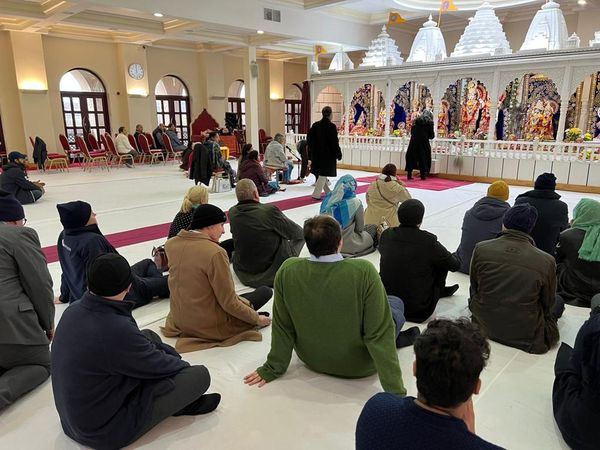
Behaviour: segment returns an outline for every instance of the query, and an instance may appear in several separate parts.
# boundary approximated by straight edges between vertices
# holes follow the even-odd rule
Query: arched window
[[[299,133],[299,129],[301,112],[301,108],[302,88],[296,83],[290,85],[286,91],[285,100],[285,131],[288,132]]]
[[[85,69],[73,69],[62,76],[60,82],[61,98],[65,128],[65,133],[70,143],[75,144],[75,135],[82,135],[87,141],[87,137],[91,132],[99,141],[101,134],[110,132],[110,126],[106,90],[100,78],[90,71]]]
[[[172,123],[176,125],[177,132],[179,137],[183,143],[187,144],[189,139],[190,111],[190,101],[187,87],[182,80],[175,76],[171,75],[167,75],[159,80],[155,88],[155,92],[158,123],[164,123],[166,126]]]
[[[228,92],[228,112],[235,113],[238,118],[238,123],[241,123],[244,128],[245,126],[245,85],[243,80],[239,79],[233,82],[230,86]]]

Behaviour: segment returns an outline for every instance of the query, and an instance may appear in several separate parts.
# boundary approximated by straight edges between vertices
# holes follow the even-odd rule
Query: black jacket
[[[33,157],[35,163],[36,163],[38,168],[41,169],[44,167],[45,162],[47,158],[47,152],[46,143],[39,137],[35,137]]]
[[[39,190],[38,186],[28,180],[24,167],[16,163],[9,163],[3,166],[3,171],[0,177],[0,189],[8,192],[14,195],[22,204],[31,203],[32,201],[32,197],[30,191]]]
[[[320,176],[337,176],[336,160],[342,160],[342,154],[339,142],[337,128],[329,119],[323,119],[313,124],[307,135],[307,141],[309,156],[311,163],[311,171],[316,177]]]
[[[412,127],[410,140],[406,155],[406,171],[417,169],[424,171],[428,174],[431,168],[431,152],[430,139],[434,138],[434,133],[433,122],[427,121],[419,117],[415,121]]]
[[[553,256],[555,255],[555,247],[558,242],[560,233],[568,228],[568,207],[563,201],[559,200],[562,197],[554,191],[534,189],[520,195],[515,199],[515,205],[523,203],[528,203],[536,208],[538,213],[538,218],[531,234],[537,247],[547,253]]]
[[[380,266],[380,274],[387,293],[398,297],[404,301],[406,319],[415,322],[424,322],[434,311],[440,296],[443,287],[440,283],[440,279],[449,271],[457,271],[460,266],[459,261],[439,242],[434,234],[412,227],[399,226],[387,229],[381,235],[379,249],[381,255]]]
[[[210,151],[204,144],[199,143],[194,146],[193,150],[192,163],[190,167],[190,171],[189,178],[194,180],[196,185],[200,182],[208,186],[213,172],[213,167],[210,155]]]
[[[593,262],[580,259],[578,253],[584,239],[586,232],[580,229],[570,229],[561,233],[559,239],[559,243],[556,249],[557,275],[557,293],[561,295],[566,302],[581,306],[590,306],[591,298],[596,294],[600,294],[600,262]]]
[[[577,335],[573,349],[563,343],[558,353],[555,365],[555,379],[553,387],[553,410],[555,419],[563,438],[570,448],[578,450],[598,450],[600,441],[600,429],[597,425],[600,420],[600,314],[596,314],[583,324]]]
[[[117,253],[115,249],[102,234],[97,225],[91,225],[74,229],[65,229],[60,233],[57,244],[57,249],[62,272],[61,279],[61,298],[62,303],[73,302],[81,298],[87,289],[87,268],[89,263],[96,257],[105,253]]]
[[[128,302],[112,301],[87,292],[83,298],[66,309],[56,330],[51,352],[52,382],[55,403],[65,434],[81,444],[97,449],[116,449],[127,445],[140,432],[140,426],[149,417],[154,398],[172,391],[175,385],[171,378],[190,364],[183,361],[172,347],[151,341],[142,334],[131,314],[132,304]]]

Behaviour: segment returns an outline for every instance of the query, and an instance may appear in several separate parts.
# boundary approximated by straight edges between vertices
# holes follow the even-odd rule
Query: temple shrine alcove
[[[556,85],[552,80],[543,74],[529,73],[520,78],[516,78],[507,85],[499,97],[498,113],[495,132],[497,140],[531,140],[538,139],[542,141],[555,141],[558,128],[561,100]]]
[[[370,135],[375,136],[383,136],[385,132],[385,101],[383,93],[376,85],[367,83],[361,86],[354,92],[351,100],[348,121],[349,119],[349,134],[360,136]],[[340,129],[343,130],[345,124],[341,123]]]
[[[566,132],[565,140],[600,140],[600,71],[584,78],[569,99],[565,128]],[[568,133],[568,130],[576,128],[580,131],[579,137],[575,136],[577,132]]]
[[[487,89],[484,84],[477,80],[468,77],[460,79],[455,83],[450,84],[443,95],[438,116],[437,131],[438,137],[453,137],[464,136],[469,139],[486,139],[489,130],[490,120],[490,97]]]
[[[414,81],[410,81],[400,87],[394,96],[390,110],[390,133],[399,136],[403,136],[409,134],[414,120],[425,110],[433,110],[433,98],[429,89],[426,85],[418,83]]]
[[[313,120],[320,120],[322,109],[326,106],[330,106],[332,109],[332,121],[339,129],[343,124],[343,118],[345,112],[343,94],[336,88],[328,85],[319,92],[313,105]]]

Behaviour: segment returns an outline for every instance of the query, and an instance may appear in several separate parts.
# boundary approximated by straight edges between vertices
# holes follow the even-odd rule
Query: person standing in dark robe
[[[406,164],[405,169],[409,180],[413,178],[412,173],[414,169],[418,169],[420,173],[420,179],[425,180],[431,169],[431,150],[430,139],[434,138],[434,132],[433,115],[429,110],[425,110],[415,121],[411,129],[411,136],[406,156]]]

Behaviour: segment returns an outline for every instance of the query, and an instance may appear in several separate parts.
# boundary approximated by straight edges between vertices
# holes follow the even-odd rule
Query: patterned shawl
[[[343,175],[337,182],[333,190],[326,195],[321,205],[320,214],[327,214],[333,216],[340,224],[343,230],[352,223],[354,216],[361,205],[361,201],[357,198],[355,193],[357,185],[356,180],[350,175]]]

